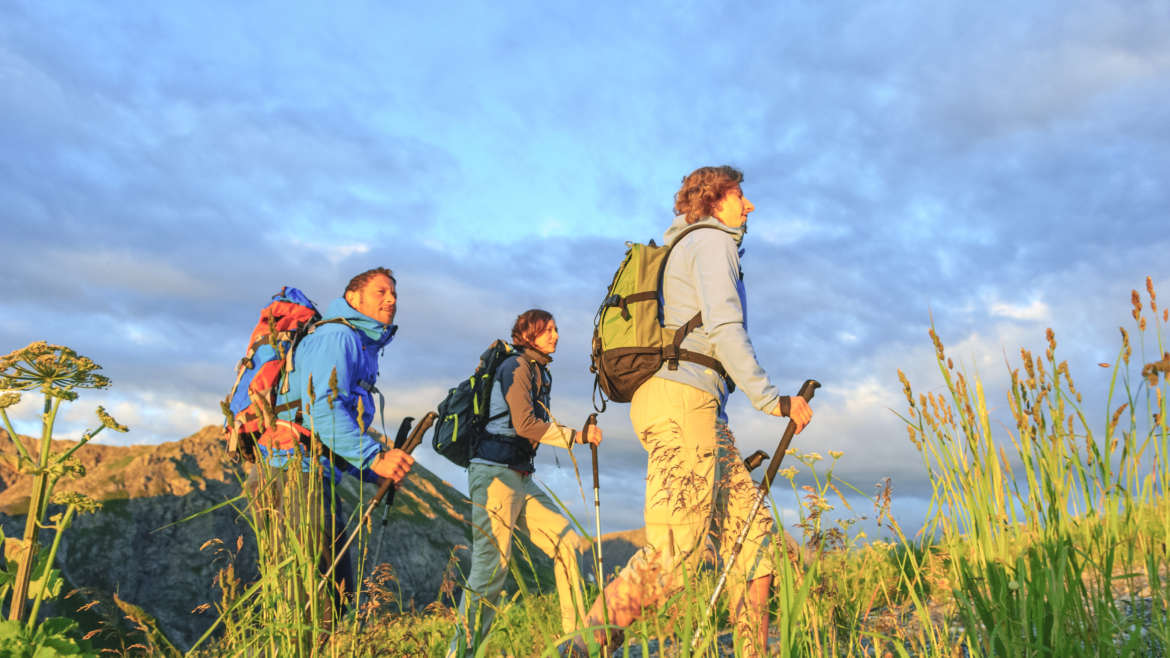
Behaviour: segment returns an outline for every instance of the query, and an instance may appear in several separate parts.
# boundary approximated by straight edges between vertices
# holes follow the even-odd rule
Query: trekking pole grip
[[[431,426],[437,417],[437,413],[430,410],[403,441],[401,435],[395,443],[397,448],[410,454],[421,444],[423,435]],[[374,506],[385,497],[388,506],[393,503],[395,487],[395,483],[387,477],[381,484],[373,501]]]
[[[761,485],[761,490],[765,492],[769,489],[774,478],[796,432],[796,421],[790,420],[779,444],[770,462]],[[803,383],[798,394],[807,402],[811,402],[816,390],[822,386],[817,380],[809,379]]]
[[[592,462],[593,485],[595,490],[599,487],[598,463],[597,456],[597,445],[590,442],[589,444],[591,452]],[[597,423],[597,413],[591,413],[585,423],[582,432],[582,439],[588,441],[589,431],[591,427],[596,427]]]

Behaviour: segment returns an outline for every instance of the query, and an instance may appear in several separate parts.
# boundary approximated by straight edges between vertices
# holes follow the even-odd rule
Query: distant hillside
[[[255,573],[255,551],[249,529],[230,506],[186,522],[177,522],[239,495],[243,471],[225,456],[218,427],[207,427],[182,440],[158,445],[114,446],[89,444],[74,454],[87,469],[84,478],[60,481],[58,490],[83,492],[105,503],[99,514],[78,518],[63,540],[59,561],[71,585],[117,594],[155,616],[168,636],[181,647],[188,647],[213,622],[213,613],[191,614],[199,604],[213,602],[217,595],[212,586],[216,572],[228,563],[229,556],[200,548],[207,540],[218,539],[233,552],[239,540],[244,548],[235,559],[237,573]],[[455,545],[468,545],[470,503],[462,494],[417,464],[397,495],[384,536],[376,521],[370,556],[382,542],[379,558],[394,568],[404,605],[420,607],[437,599],[445,567]],[[20,536],[30,494],[31,478],[13,471],[15,448],[6,433],[0,432],[0,525],[8,537]],[[357,499],[357,482],[347,477],[349,489],[345,492],[352,502]],[[468,566],[467,551],[460,551],[464,573]],[[366,485],[365,500],[373,496],[374,485]],[[367,565],[367,576],[375,565]]]

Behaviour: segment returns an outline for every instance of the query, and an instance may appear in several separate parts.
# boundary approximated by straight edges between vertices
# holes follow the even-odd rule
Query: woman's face
[[[555,321],[550,321],[543,331],[533,339],[533,346],[538,350],[546,354],[552,354],[556,349],[559,337]]]

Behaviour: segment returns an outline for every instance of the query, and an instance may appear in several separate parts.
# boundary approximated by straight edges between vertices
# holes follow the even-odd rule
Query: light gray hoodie
[[[779,394],[758,362],[746,329],[746,294],[741,275],[738,250],[747,226],[730,228],[711,216],[694,223],[715,228],[691,231],[676,244],[668,259],[663,279],[664,323],[669,328],[679,328],[701,310],[702,325],[694,329],[683,341],[681,347],[713,357],[719,361],[736,386],[746,394],[755,408],[770,413],[778,403]],[[655,376],[689,385],[710,393],[720,401],[720,415],[727,399],[725,382],[715,371],[693,362],[679,361],[677,370],[671,370],[664,364]],[[667,244],[690,226],[680,214],[665,232],[663,241]]]

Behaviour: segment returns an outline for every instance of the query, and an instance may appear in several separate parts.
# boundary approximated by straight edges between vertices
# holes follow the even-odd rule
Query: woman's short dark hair
[[[714,167],[701,167],[683,178],[681,187],[675,196],[675,215],[686,215],[686,224],[691,224],[707,216],[712,216],[715,208],[726,196],[728,192],[741,184],[744,178],[742,172],[728,165]]]
[[[554,320],[552,314],[542,309],[530,309],[520,314],[516,319],[513,326],[511,335],[513,344],[519,346],[536,347],[533,343],[537,336],[541,335]]]

